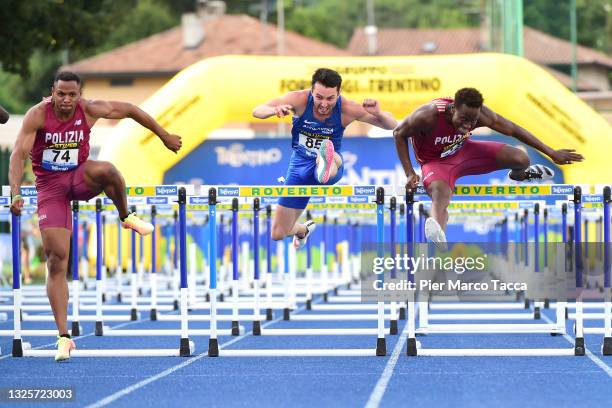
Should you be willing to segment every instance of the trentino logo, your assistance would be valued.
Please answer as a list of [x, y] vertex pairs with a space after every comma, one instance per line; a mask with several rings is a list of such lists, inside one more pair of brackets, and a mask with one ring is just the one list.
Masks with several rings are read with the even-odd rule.
[[582, 201], [584, 202], [597, 203], [603, 202], [603, 197], [600, 195], [583, 195], [582, 197]]
[[21, 195], [25, 197], [28, 196], [36, 196], [37, 194], [36, 188], [35, 187], [27, 186], [23, 186], [25, 187], [21, 187]]
[[208, 204], [208, 198], [202, 197], [189, 197], [189, 204]]
[[553, 185], [552, 184], [551, 189], [552, 194], [572, 194], [573, 192], [573, 186], [561, 185]]
[[325, 197], [311, 197], [309, 201], [311, 203], [316, 204], [325, 203]]
[[368, 197], [360, 196], [362, 197], [348, 197], [348, 202], [351, 203], [368, 203]]
[[239, 188], [235, 187], [236, 188], [224, 187], [219, 187], [218, 190], [218, 196], [230, 197], [239, 196]]
[[145, 197], [128, 197], [128, 204], [133, 205], [138, 205], [145, 204]]
[[376, 191], [376, 190], [375, 186], [355, 186], [354, 189], [354, 194], [357, 195], [375, 195]]
[[167, 204], [168, 202], [168, 198], [166, 197], [147, 197], [147, 204], [158, 204], [156, 205], [163, 204]]
[[176, 186], [156, 186], [156, 195], [169, 196], [174, 195], [178, 195], [178, 187]]

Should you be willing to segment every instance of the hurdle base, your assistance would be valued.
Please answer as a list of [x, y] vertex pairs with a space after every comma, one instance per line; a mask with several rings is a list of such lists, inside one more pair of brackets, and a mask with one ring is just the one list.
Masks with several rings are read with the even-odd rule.
[[540, 320], [541, 318], [541, 314], [540, 307], [535, 307], [534, 310], [534, 319], [536, 320]]
[[407, 341], [407, 356], [417, 356], [417, 342], [416, 338], [408, 338]]
[[102, 296], [102, 302], [105, 303], [106, 303], [107, 300], [106, 293], [103, 293]]
[[71, 336], [80, 336], [80, 326], [78, 321], [73, 321], [71, 326]]
[[95, 324], [95, 336], [103, 336], [103, 322], [99, 321], [96, 321]]
[[261, 322], [259, 321], [253, 321], [253, 330], [252, 328], [253, 335], [258, 336], [262, 335], [261, 334]]
[[216, 338], [211, 338], [209, 339], [208, 356], [211, 357], [218, 357], [219, 355], [218, 339]]
[[22, 339], [13, 339], [12, 348], [12, 356], [15, 357], [23, 357], [23, 350]]
[[376, 356], [386, 356], [386, 340], [383, 336], [383, 338], [377, 338], [376, 352]]
[[607, 356], [612, 355], [612, 337], [605, 337], [603, 341], [602, 350], [602, 354]]
[[328, 296], [327, 292], [323, 294], [323, 300], [324, 302], [328, 302]]
[[132, 308], [131, 310], [130, 319], [132, 321], [137, 321], [138, 319], [138, 313], [136, 308]]
[[398, 333], [398, 324], [397, 320], [391, 320], [390, 323], [390, 334], [393, 335], [397, 335]]
[[577, 337], [575, 340], [574, 355], [577, 356], [584, 356], [585, 354], [585, 345], [584, 338], [582, 337]]
[[269, 321], [273, 320], [273, 313], [271, 308], [268, 308], [266, 311], [266, 320]]
[[176, 298], [173, 302], [173, 310], [178, 310], [179, 308], [179, 302]]
[[306, 302], [306, 310], [312, 310], [312, 302], [309, 298]]
[[524, 307], [525, 309], [529, 309], [530, 305], [530, 302], [528, 298], [525, 298], [524, 301]]
[[122, 302], [122, 293], [118, 293], [117, 296], [117, 302], [120, 303]]
[[191, 351], [190, 342], [189, 338], [181, 338], [180, 341], [179, 357], [187, 357], [191, 356]]
[[569, 316], [569, 310], [566, 306], [565, 311], [565, 319], [568, 320]]
[[335, 287], [333, 290], [334, 296], [338, 296], [338, 287]]
[[549, 299], [545, 299], [544, 302], [544, 307], [545, 309], [549, 309], [550, 307], [550, 301]]
[[283, 311], [283, 320], [288, 321], [290, 320], [290, 317], [289, 308], [284, 308]]
[[150, 320], [155, 321], [157, 321], [157, 309], [151, 309], [150, 314]]
[[238, 336], [240, 333], [239, 326], [239, 322], [237, 321], [232, 321], [231, 326], [231, 335], [234, 336]]
[[402, 320], [406, 320], [406, 309], [403, 307], [402, 306], [399, 310], [399, 319]]

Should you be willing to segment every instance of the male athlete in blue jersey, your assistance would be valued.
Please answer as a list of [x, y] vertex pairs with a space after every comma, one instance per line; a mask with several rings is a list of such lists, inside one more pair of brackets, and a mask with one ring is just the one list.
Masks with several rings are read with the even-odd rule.
[[[360, 104], [342, 97], [340, 93], [342, 78], [335, 70], [321, 68], [316, 70], [312, 77], [312, 88], [308, 90], [293, 91], [257, 107], [253, 111], [253, 116], [260, 119], [265, 119], [275, 115], [280, 118], [293, 113], [292, 126], [292, 145], [293, 151], [284, 185], [307, 185], [334, 184], [341, 179], [343, 172], [343, 163], [340, 151], [344, 129], [355, 120], [368, 123], [391, 131], [397, 126], [397, 122], [390, 113], [381, 111], [378, 102], [373, 99], [366, 99]], [[310, 197], [281, 197], [275, 213], [272, 228], [272, 239], [279, 240], [287, 236], [294, 236], [293, 244], [297, 248], [303, 247], [308, 237], [315, 227], [314, 221], [308, 221], [304, 224], [296, 223], [308, 203]]]

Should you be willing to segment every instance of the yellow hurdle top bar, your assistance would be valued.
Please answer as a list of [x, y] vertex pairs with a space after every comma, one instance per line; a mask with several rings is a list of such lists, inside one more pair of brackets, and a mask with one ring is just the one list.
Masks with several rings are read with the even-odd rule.
[[[265, 185], [261, 186], [201, 186], [199, 195], [207, 197], [209, 188], [213, 187], [217, 189], [217, 197], [221, 198], [234, 197], [323, 197], [376, 196], [376, 189], [380, 186], [370, 185], [320, 185], [298, 186]], [[552, 184], [539, 185], [521, 184], [514, 185], [457, 185], [454, 192], [454, 196], [535, 196], [568, 195], [573, 193], [574, 185]], [[126, 188], [127, 196], [132, 197], [152, 197], [177, 196], [179, 187], [185, 187], [188, 196], [197, 195], [197, 189], [192, 185], [158, 185], [156, 186], [130, 186]], [[387, 186], [382, 186], [386, 196], [402, 196], [406, 193], [403, 186]], [[36, 196], [36, 189], [31, 186], [23, 186], [20, 191], [24, 197]], [[10, 198], [10, 186], [2, 186], [2, 196]], [[419, 186], [415, 192], [415, 196], [427, 194], [423, 187]]]
[[[226, 187], [217, 187], [217, 197], [312, 197], [323, 196], [327, 197], [350, 196], [375, 196], [377, 186], [343, 186], [339, 185], [327, 186], [272, 186]], [[555, 185], [551, 184], [543, 185], [515, 184], [517, 185], [457, 185], [454, 192], [454, 196], [542, 196], [561, 195], [566, 196], [573, 193], [574, 185]], [[386, 196], [401, 196], [405, 194], [404, 186], [383, 186]], [[420, 185], [416, 190], [415, 195], [425, 195], [427, 191]]]

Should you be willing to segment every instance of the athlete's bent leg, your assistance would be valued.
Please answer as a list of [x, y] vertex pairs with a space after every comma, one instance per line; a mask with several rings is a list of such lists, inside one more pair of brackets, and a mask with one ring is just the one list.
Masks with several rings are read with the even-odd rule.
[[432, 200], [431, 211], [431, 216], [436, 220], [443, 230], [445, 230], [448, 220], [448, 213], [447, 209], [450, 203], [452, 191], [448, 183], [442, 180], [434, 180], [428, 185], [427, 191]]
[[499, 164], [500, 168], [506, 168], [511, 170], [510, 174], [510, 178], [514, 180], [521, 181], [526, 178], [526, 171], [530, 164], [529, 156], [523, 151], [517, 148], [507, 145], [499, 150], [496, 156], [496, 162]]
[[128, 211], [125, 182], [121, 174], [112, 163], [103, 161], [97, 161], [89, 160], [82, 165], [85, 166], [84, 176], [87, 186], [94, 192], [104, 191], [107, 196], [113, 201], [119, 213], [120, 219], [125, 219], [129, 213]]
[[303, 211], [303, 209], [298, 209], [286, 207], [277, 204], [272, 224], [272, 234], [271, 232], [272, 239], [276, 241], [281, 240], [288, 236], [296, 235], [300, 238], [304, 237], [307, 232], [306, 226], [297, 222]]
[[48, 275], [46, 287], [49, 300], [57, 327], [60, 335], [68, 334], [67, 316], [68, 308], [68, 286], [66, 278], [67, 273], [71, 231], [67, 229], [52, 227], [46, 228], [41, 231], [43, 245], [47, 260]]

